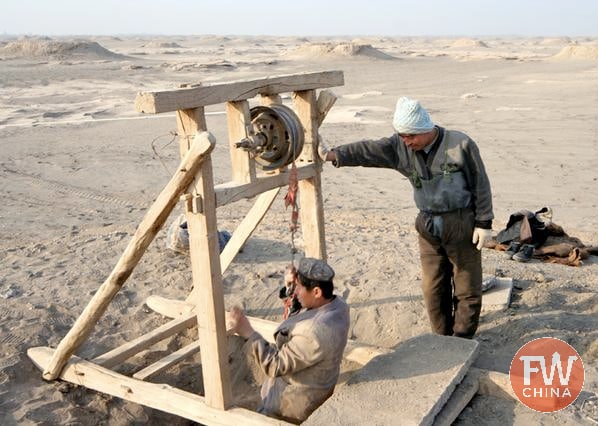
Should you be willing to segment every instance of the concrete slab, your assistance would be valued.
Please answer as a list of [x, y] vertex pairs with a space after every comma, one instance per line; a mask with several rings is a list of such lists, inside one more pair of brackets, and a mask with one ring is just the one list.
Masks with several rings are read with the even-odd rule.
[[495, 277], [495, 285], [487, 291], [483, 293], [482, 302], [482, 311], [494, 311], [507, 309], [510, 303], [513, 285], [513, 281], [512, 278], [499, 277]]
[[469, 403], [478, 391], [479, 387], [479, 370], [472, 368], [470, 368], [463, 380], [457, 386], [447, 402], [436, 417], [434, 421], [434, 426], [451, 426], [463, 410]]
[[303, 424], [308, 425], [336, 424], [349, 425], [361, 425], [365, 424], [382, 425], [400, 424], [405, 425], [431, 425], [452, 394], [457, 384], [461, 382], [474, 360], [478, 350], [478, 341], [430, 334], [426, 334], [409, 339], [398, 346], [393, 352], [375, 357], [353, 376], [342, 386], [336, 389], [334, 395], [312, 414]]

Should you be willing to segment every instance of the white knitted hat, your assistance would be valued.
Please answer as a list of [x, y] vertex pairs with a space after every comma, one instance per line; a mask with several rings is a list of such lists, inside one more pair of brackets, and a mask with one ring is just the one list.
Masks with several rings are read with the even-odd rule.
[[402, 97], [397, 100], [396, 108], [393, 119], [393, 126], [396, 131], [401, 134], [420, 134], [430, 131], [434, 128], [434, 124], [431, 119], [427, 111], [420, 105], [419, 101], [410, 99], [406, 97]]

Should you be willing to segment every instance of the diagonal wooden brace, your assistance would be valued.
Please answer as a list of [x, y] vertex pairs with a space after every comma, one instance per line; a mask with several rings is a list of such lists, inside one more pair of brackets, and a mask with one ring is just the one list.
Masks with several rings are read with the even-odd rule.
[[66, 336], [62, 339], [43, 373], [43, 378], [47, 380], [54, 380], [59, 376], [62, 369], [70, 357], [87, 338], [113, 298], [130, 275], [149, 245], [163, 225], [178, 201], [181, 194], [189, 187], [199, 170], [204, 160], [208, 158], [215, 145], [215, 140], [209, 132], [201, 132], [196, 135], [190, 149], [186, 154], [174, 175], [162, 191], [143, 219], [121, 257], [109, 276], [95, 294]]

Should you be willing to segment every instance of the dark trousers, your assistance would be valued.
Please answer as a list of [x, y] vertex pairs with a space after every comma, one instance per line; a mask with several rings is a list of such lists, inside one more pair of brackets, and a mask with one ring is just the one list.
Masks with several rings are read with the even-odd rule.
[[420, 256], [422, 267], [422, 284], [424, 300], [433, 332], [444, 335], [472, 338], [477, 330], [481, 308], [482, 294], [481, 288], [482, 280], [481, 253], [471, 242], [473, 231], [474, 217], [472, 211], [466, 209], [442, 214], [442, 222], [440, 236], [437, 229], [432, 229], [430, 216], [420, 212], [416, 221], [416, 228], [419, 233]]

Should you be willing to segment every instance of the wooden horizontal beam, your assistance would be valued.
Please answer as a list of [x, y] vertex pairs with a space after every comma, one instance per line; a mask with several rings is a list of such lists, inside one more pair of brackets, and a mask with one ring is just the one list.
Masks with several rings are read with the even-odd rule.
[[152, 377], [187, 358], [199, 352], [200, 350], [200, 342], [197, 340], [172, 353], [148, 366], [133, 374], [133, 378], [141, 380], [146, 380]]
[[[229, 182], [217, 185], [214, 187], [216, 195], [216, 206], [220, 207], [245, 198], [251, 198], [272, 189], [288, 185], [289, 173], [285, 170], [280, 173], [271, 175], [260, 175], [254, 182], [248, 183], [241, 183]], [[311, 163], [306, 165], [297, 167], [298, 179], [300, 180], [313, 178], [321, 166]]]
[[343, 71], [325, 71], [321, 72], [306, 73], [276, 76], [247, 81], [228, 82], [218, 83], [189, 88], [183, 88], [174, 90], [154, 92], [139, 92], [136, 97], [135, 106], [137, 111], [143, 113], [161, 113], [187, 109], [233, 101], [239, 101], [249, 99], [259, 95], [275, 95], [281, 93], [339, 86], [344, 84]]
[[[101, 392], [185, 418], [201, 424], [216, 425], [288, 425], [288, 423], [259, 414], [250, 410], [234, 407], [225, 411], [206, 406], [204, 397], [164, 384], [156, 384], [131, 378], [77, 357], [72, 356], [62, 370], [59, 377], [63, 380]], [[26, 351], [29, 357], [42, 371], [46, 369], [55, 350], [47, 347], [35, 347]]]
[[93, 362], [104, 367], [109, 368], [117, 365], [156, 343], [173, 335], [187, 328], [192, 327], [197, 324], [197, 318], [194, 312], [176, 318], [166, 323], [150, 332], [143, 335], [112, 350], [93, 359]]

